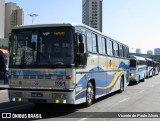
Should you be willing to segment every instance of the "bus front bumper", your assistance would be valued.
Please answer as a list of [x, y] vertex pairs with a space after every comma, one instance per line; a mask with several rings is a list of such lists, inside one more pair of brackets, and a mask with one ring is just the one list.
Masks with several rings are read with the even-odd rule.
[[70, 91], [31, 91], [27, 90], [23, 91], [19, 90], [8, 90], [8, 93], [10, 101], [22, 102], [26, 102], [41, 103], [49, 103], [66, 104], [73, 104], [75, 103], [74, 98], [74, 90]]

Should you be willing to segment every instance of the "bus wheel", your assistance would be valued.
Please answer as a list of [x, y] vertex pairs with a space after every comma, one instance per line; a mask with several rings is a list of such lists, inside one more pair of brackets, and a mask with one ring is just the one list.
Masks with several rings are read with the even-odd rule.
[[93, 104], [94, 96], [94, 88], [91, 82], [89, 82], [87, 86], [86, 95], [86, 106], [88, 107], [92, 105]]
[[145, 82], [145, 74], [144, 77], [142, 80], [142, 82]]
[[120, 83], [120, 88], [119, 92], [122, 93], [124, 90], [124, 80], [121, 76]]

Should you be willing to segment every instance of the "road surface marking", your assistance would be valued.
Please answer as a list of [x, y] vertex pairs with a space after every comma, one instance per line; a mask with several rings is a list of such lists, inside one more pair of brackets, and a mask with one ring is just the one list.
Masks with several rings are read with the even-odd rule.
[[84, 121], [88, 119], [89, 118], [83, 118], [79, 120], [77, 121]]
[[141, 93], [145, 91], [146, 90], [142, 90], [137, 93]]
[[124, 99], [118, 102], [120, 102], [120, 103], [125, 101], [129, 99], [130, 98], [126, 98]]

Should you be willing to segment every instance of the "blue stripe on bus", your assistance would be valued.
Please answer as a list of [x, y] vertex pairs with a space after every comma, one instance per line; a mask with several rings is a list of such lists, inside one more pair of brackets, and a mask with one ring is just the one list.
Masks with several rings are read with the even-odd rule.
[[[109, 74], [102, 69], [103, 68], [98, 67], [94, 68], [89, 71], [90, 73], [85, 74], [78, 83], [77, 85], [81, 85], [82, 89], [83, 90], [77, 91], [76, 92], [76, 100], [78, 100], [78, 99], [86, 97], [86, 89], [88, 81], [88, 77], [94, 78], [96, 81], [96, 95], [100, 95], [102, 94], [109, 93], [112, 89], [116, 83], [119, 77], [122, 75], [123, 71], [129, 70], [130, 69], [129, 65], [127, 65], [123, 62], [121, 62], [119, 66], [119, 70], [120, 68], [122, 69], [121, 72], [117, 72], [111, 75], [112, 74]], [[116, 74], [116, 73], [120, 73], [120, 75], [116, 78], [116, 82], [111, 86], [112, 87], [106, 88], [109, 84], [111, 84]], [[98, 72], [96, 71], [100, 71], [102, 72]], [[96, 73], [94, 71], [95, 71], [98, 73]], [[95, 73], [91, 73], [93, 72], [94, 72]], [[97, 88], [98, 87], [100, 88]]]
[[49, 75], [65, 75], [66, 74], [66, 70], [65, 69], [63, 70], [50, 70], [46, 71], [36, 70], [11, 70], [11, 75], [35, 75], [46, 74], [47, 73]]

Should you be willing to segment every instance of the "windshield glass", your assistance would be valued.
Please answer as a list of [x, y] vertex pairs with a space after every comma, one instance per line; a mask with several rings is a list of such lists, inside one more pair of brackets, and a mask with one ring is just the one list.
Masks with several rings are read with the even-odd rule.
[[12, 44], [11, 55], [11, 65], [58, 65], [69, 65], [73, 64], [73, 54], [74, 56], [73, 49], [73, 41], [72, 30], [68, 28], [41, 28], [43, 29], [37, 28], [39, 29], [33, 29], [15, 30], [14, 33], [13, 40], [11, 44]]
[[130, 60], [130, 67], [132, 67], [136, 68], [136, 60]]

